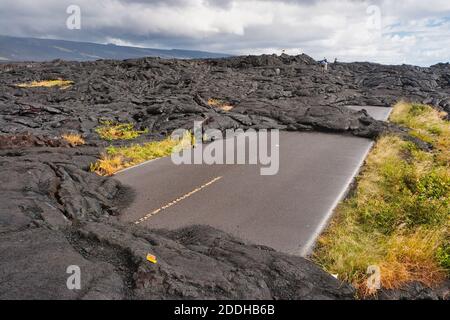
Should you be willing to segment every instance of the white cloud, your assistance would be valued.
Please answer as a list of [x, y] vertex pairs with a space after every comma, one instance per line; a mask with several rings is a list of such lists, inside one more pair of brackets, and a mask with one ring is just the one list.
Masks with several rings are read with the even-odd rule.
[[[283, 49], [292, 54], [304, 52], [316, 58], [337, 57], [342, 61], [367, 60], [385, 63], [406, 63], [426, 65], [450, 59], [450, 0], [369, 1], [365, 0], [311, 0], [306, 1], [234, 0], [155, 0], [151, 1], [137, 0], [104, 0], [100, 1], [76, 0], [82, 11], [82, 29], [74, 31], [65, 29], [66, 7], [74, 1], [58, 0], [42, 0], [33, 2], [22, 0], [1, 0], [0, 5], [0, 32], [8, 35], [50, 37], [79, 40], [160, 47], [197, 49], [241, 54], [278, 53]], [[378, 19], [380, 28], [376, 27]]]

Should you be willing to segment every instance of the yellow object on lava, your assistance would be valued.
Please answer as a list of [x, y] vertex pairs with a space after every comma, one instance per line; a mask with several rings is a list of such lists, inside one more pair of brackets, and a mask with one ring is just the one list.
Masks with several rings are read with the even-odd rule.
[[156, 256], [155, 256], [151, 254], [147, 254], [147, 258], [146, 256], [147, 261], [151, 262], [155, 264], [157, 263], [157, 261]]

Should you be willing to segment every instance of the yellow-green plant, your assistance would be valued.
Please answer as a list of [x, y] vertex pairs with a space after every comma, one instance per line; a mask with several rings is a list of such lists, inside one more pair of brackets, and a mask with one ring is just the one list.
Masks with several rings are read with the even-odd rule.
[[163, 140], [150, 142], [142, 144], [134, 144], [129, 146], [117, 147], [112, 146], [108, 147], [97, 162], [91, 165], [91, 171], [103, 176], [108, 176], [113, 174], [122, 169], [136, 165], [146, 161], [170, 155], [173, 152], [177, 152], [191, 147], [193, 139], [191, 133], [188, 132], [180, 139], [167, 138]]
[[73, 146], [77, 146], [85, 144], [85, 140], [82, 138], [80, 134], [76, 134], [68, 133], [70, 134], [66, 134], [62, 135], [62, 138], [67, 141], [67, 142]]
[[229, 111], [233, 109], [234, 107], [228, 103], [222, 100], [213, 98], [209, 98], [211, 99], [208, 99], [208, 105], [215, 107], [224, 111]]
[[101, 138], [108, 141], [117, 140], [129, 140], [134, 139], [140, 136], [140, 135], [148, 133], [148, 129], [142, 130], [135, 130], [133, 123], [119, 123], [112, 121], [106, 120], [108, 121], [101, 121], [101, 126], [97, 127], [95, 130], [100, 137]]
[[34, 81], [30, 83], [23, 83], [16, 85], [19, 87], [23, 88], [44, 87], [59, 87], [63, 89], [70, 87], [73, 83], [73, 81], [60, 79], [55, 79], [57, 80]]

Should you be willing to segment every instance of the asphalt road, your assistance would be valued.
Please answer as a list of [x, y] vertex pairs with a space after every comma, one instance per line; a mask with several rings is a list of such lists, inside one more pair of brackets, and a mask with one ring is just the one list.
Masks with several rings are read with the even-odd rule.
[[[165, 228], [172, 229], [193, 224], [207, 224], [258, 244], [266, 245], [283, 252], [299, 255], [307, 255], [313, 247], [315, 241], [326, 225], [335, 207], [344, 196], [349, 186], [359, 169], [372, 145], [372, 141], [362, 138], [332, 134], [315, 133], [281, 132], [279, 143], [275, 146], [279, 151], [279, 173], [271, 176], [260, 175], [260, 165], [175, 165], [170, 157], [154, 160], [117, 173], [115, 177], [123, 183], [132, 187], [137, 196], [121, 217], [123, 221], [135, 223], [152, 228]], [[364, 107], [374, 118], [386, 120], [391, 109], [379, 107]], [[358, 110], [362, 107], [350, 107]]]

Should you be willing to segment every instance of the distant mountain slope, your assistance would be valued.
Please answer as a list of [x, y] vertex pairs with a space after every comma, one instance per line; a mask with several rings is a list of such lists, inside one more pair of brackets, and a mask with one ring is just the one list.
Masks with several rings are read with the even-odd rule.
[[57, 59], [80, 61], [85, 61], [101, 59], [124, 59], [145, 57], [150, 56], [154, 57], [187, 59], [200, 58], [214, 58], [227, 57], [230, 55], [198, 51], [172, 49], [174, 50], [168, 50], [120, 46], [109, 44], [106, 45], [93, 43], [46, 39], [13, 37], [0, 35], [0, 62], [15, 61], [45, 61]]

